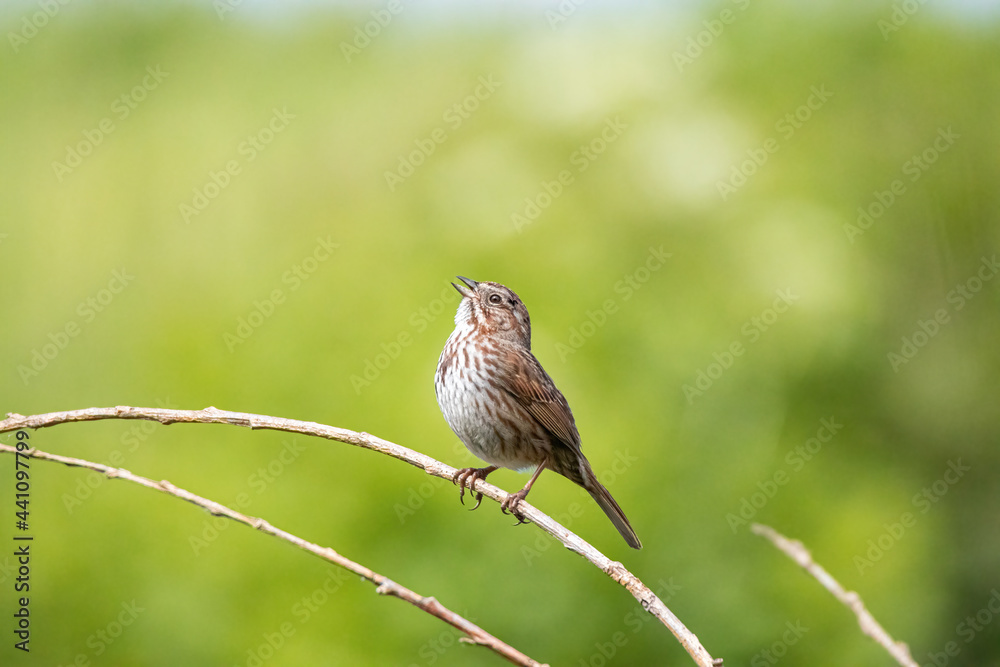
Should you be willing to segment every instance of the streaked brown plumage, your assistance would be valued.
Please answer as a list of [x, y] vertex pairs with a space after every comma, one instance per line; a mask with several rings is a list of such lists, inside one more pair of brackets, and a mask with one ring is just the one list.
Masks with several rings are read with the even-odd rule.
[[[629, 545], [639, 550], [641, 544], [624, 513], [604, 486], [599, 483], [581, 449], [579, 433], [567, 402], [530, 350], [530, 320], [525, 305], [515, 293], [503, 285], [458, 277], [465, 285], [454, 285], [462, 296], [455, 319], [456, 327], [448, 340], [440, 357], [435, 378], [437, 399], [447, 422], [474, 455], [492, 464], [485, 468], [468, 468], [458, 471], [454, 479], [461, 486], [460, 499], [464, 494], [466, 483], [471, 490], [474, 479], [483, 479], [499, 467], [521, 470], [537, 466], [530, 480], [522, 490], [508, 496], [500, 508], [523, 520], [517, 511], [517, 505], [527, 494], [542, 470], [549, 468], [586, 489], [611, 520]], [[477, 494], [477, 508], [482, 496]]]

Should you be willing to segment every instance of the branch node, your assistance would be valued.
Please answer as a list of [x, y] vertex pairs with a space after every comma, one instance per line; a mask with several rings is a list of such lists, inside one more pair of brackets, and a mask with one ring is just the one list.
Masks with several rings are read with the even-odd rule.
[[459, 642], [477, 646], [484, 646], [489, 647], [491, 644], [489, 639], [470, 634], [466, 634], [458, 639]]

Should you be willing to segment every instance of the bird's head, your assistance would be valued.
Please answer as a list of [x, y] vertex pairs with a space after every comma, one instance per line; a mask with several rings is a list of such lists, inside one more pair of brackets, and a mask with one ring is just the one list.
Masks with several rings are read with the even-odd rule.
[[516, 293], [499, 283], [483, 281], [479, 282], [458, 275], [461, 284], [451, 283], [463, 297], [457, 311], [455, 321], [457, 326], [471, 326], [482, 334], [488, 337], [508, 340], [530, 349], [530, 321], [527, 309]]

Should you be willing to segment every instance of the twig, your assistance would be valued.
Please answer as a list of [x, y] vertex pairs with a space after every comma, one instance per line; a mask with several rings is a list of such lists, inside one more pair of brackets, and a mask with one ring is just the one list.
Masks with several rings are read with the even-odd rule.
[[886, 649], [889, 654], [903, 667], [920, 667], [912, 658], [907, 643], [894, 641], [865, 607], [859, 595], [855, 592], [845, 590], [824, 568], [814, 561], [810, 553], [801, 542], [787, 538], [768, 526], [754, 523], [750, 528], [754, 533], [765, 537], [810, 574], [839, 601], [850, 609], [856, 616], [862, 632], [871, 637]]
[[[353, 573], [375, 584], [377, 594], [393, 596], [408, 602], [458, 629], [467, 635], [466, 641], [489, 648], [513, 663], [530, 667], [546, 667], [485, 631], [478, 626], [440, 604], [434, 597], [422, 596], [376, 572], [339, 554], [331, 548], [325, 548], [275, 527], [263, 519], [245, 515], [219, 503], [197, 495], [176, 486], [165, 480], [157, 482], [126, 470], [84, 460], [48, 453], [33, 448], [20, 452], [35, 459], [58, 462], [70, 466], [90, 469], [104, 474], [110, 478], [124, 479], [187, 501], [205, 509], [214, 515], [224, 516], [294, 545]], [[0, 451], [14, 454], [18, 451], [16, 447], [0, 443]]]
[[[164, 424], [185, 423], [219, 423], [297, 433], [324, 438], [371, 449], [409, 463], [436, 477], [451, 480], [457, 470], [423, 454], [368, 434], [315, 423], [254, 414], [224, 411], [211, 407], [200, 410], [179, 410], [119, 406], [111, 408], [93, 408], [28, 416], [9, 413], [7, 419], [0, 422], [0, 433], [25, 428], [40, 428], [70, 422], [109, 419], [146, 419]], [[518, 507], [520, 512], [543, 530], [554, 536], [568, 549], [582, 556], [628, 590], [642, 606], [666, 626], [700, 667], [710, 667], [721, 664], [721, 660], [714, 660], [700, 642], [646, 585], [620, 563], [610, 559], [588, 543], [548, 516], [522, 500]], [[509, 494], [482, 480], [475, 480], [473, 490], [501, 503]]]

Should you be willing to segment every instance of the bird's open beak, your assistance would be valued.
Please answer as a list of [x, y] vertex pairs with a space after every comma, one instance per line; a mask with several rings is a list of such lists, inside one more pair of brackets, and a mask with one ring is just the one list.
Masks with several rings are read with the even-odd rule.
[[[473, 298], [473, 292], [468, 289], [464, 286], [452, 283], [456, 290], [465, 298]], [[477, 286], [478, 282], [462, 276], [457, 276], [457, 278], [474, 291]]]

